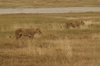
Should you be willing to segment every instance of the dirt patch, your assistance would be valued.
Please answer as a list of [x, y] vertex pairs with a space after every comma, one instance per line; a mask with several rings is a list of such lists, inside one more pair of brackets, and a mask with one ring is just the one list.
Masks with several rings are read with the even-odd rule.
[[[14, 4], [13, 5], [15, 5], [16, 7], [14, 8], [15, 7], [11, 8], [11, 5], [10, 8], [8, 8], [9, 7], [9, 5], [8, 6], [4, 6], [7, 7], [8, 9], [0, 9], [0, 14], [14, 14], [14, 13], [71, 13], [72, 12], [72, 13], [79, 13], [79, 12], [100, 12], [100, 7], [67, 7], [67, 8], [64, 8], [65, 7], [65, 4], [63, 4], [61, 2], [58, 2], [53, 4], [49, 3], [50, 5], [45, 5], [48, 4], [48, 3], [45, 2], [43, 2], [42, 3], [41, 2], [39, 4], [37, 4], [37, 6], [35, 4], [37, 3], [35, 2], [35, 4], [34, 4], [34, 2], [31, 2], [30, 6], [29, 5], [26, 5], [23, 3], [23, 6], [20, 6], [20, 7], [17, 5]], [[40, 7], [43, 6], [43, 3], [45, 4], [44, 7], [46, 7], [49, 6], [50, 7], [50, 5], [55, 6], [55, 7], [58, 6], [58, 8], [37, 8], [37, 7]], [[73, 6], [73, 5], [76, 6], [76, 4], [70, 5]], [[36, 7], [36, 8], [32, 8], [33, 6]], [[59, 3], [59, 7], [57, 3]], [[60, 6], [60, 4], [64, 6]], [[17, 6], [20, 8], [16, 8]], [[27, 8], [31, 6], [31, 8]], [[66, 4], [67, 5], [69, 6], [69, 4]], [[24, 7], [26, 7], [25, 9]], [[65, 0], [64, 3], [65, 3]], [[22, 5], [22, 3], [21, 4]], [[54, 1], [53, 1], [54, 2]], [[67, 2], [66, 2], [67, 3]], [[33, 3], [33, 4], [32, 4]], [[34, 5], [33, 5], [34, 4]], [[27, 6], [27, 7], [26, 6]], [[62, 7], [63, 7], [63, 8]]]

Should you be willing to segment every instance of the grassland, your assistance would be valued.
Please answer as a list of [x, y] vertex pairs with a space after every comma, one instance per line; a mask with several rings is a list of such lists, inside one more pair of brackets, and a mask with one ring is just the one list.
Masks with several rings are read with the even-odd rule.
[[34, 8], [45, 7], [78, 7], [82, 6], [87, 7], [99, 7], [100, 5], [100, 0], [15, 0], [17, 1], [13, 0], [0, 0], [0, 8], [31, 8], [36, 7]]
[[[74, 13], [56, 14], [10, 14], [0, 15], [0, 66], [99, 66], [100, 64], [100, 12], [88, 12], [86, 13]], [[42, 34], [41, 35], [37, 34], [33, 37], [35, 38], [30, 40], [28, 37], [22, 37], [18, 40], [14, 39], [16, 38], [9, 38], [9, 36], [13, 36], [12, 37], [15, 35], [15, 30], [18, 28], [40, 28], [42, 32]], [[82, 20], [85, 22], [85, 26], [81, 26], [80, 29], [77, 28], [73, 29], [75, 28], [66, 29], [65, 24], [66, 22], [73, 21], [79, 21]]]

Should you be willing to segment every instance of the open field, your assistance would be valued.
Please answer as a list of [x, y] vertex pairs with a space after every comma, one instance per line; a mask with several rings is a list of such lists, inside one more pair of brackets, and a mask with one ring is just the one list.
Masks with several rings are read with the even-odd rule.
[[34, 8], [43, 7], [78, 7], [82, 6], [86, 7], [90, 7], [93, 6], [91, 7], [95, 6], [94, 7], [100, 6], [100, 0], [15, 0], [17, 1], [13, 0], [0, 0], [0, 8], [31, 8], [36, 7]]
[[[85, 13], [73, 13], [55, 14], [15, 14], [0, 15], [0, 66], [99, 66], [100, 64], [100, 12], [89, 12]], [[42, 35], [36, 34], [33, 39], [29, 39], [28, 37], [22, 37], [18, 40], [12, 37], [15, 35], [15, 30], [18, 28], [40, 28], [42, 32]], [[66, 29], [65, 23], [68, 22], [70, 22], [81, 21], [81, 20], [85, 22], [85, 25], [80, 27], [80, 29], [70, 27], [70, 29]], [[12, 38], [8, 37], [11, 36]]]

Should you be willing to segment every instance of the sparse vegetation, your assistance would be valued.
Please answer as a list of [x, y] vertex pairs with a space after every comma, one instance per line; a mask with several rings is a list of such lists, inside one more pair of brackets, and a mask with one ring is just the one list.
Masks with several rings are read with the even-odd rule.
[[[74, 13], [56, 14], [10, 14], [0, 15], [0, 66], [99, 66], [100, 64], [99, 59], [100, 61], [100, 52], [99, 54], [100, 48], [100, 27], [100, 12], [88, 12], [86, 13]], [[14, 39], [16, 38], [11, 38], [8, 36], [14, 36], [15, 34], [15, 30], [20, 27], [23, 28], [40, 28], [42, 33], [42, 35], [36, 34], [33, 39], [29, 39], [28, 37], [22, 37], [18, 40]], [[65, 24], [70, 21], [81, 21], [81, 20], [85, 22], [85, 26], [80, 26], [80, 29], [76, 28], [74, 28], [66, 29]]]
[[13, 0], [0, 0], [0, 8], [31, 8], [36, 7], [34, 8], [43, 7], [78, 7], [82, 6], [87, 7], [99, 7], [100, 5], [100, 0], [15, 0], [17, 1]]

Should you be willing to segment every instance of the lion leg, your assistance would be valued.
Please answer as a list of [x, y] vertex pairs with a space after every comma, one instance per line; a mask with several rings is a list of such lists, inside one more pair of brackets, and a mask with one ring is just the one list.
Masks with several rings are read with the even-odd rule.
[[80, 29], [80, 25], [76, 26], [79, 28], [77, 29]]
[[22, 35], [21, 33], [19, 36], [19, 39]]
[[29, 39], [31, 39], [31, 36], [29, 36]]
[[19, 39], [19, 37], [20, 36], [16, 35], [16, 39]]
[[33, 36], [29, 36], [29, 39], [33, 39]]
[[33, 36], [30, 38], [33, 39]]
[[16, 39], [18, 39], [23, 35], [21, 34], [17, 35], [16, 34]]
[[72, 27], [75, 28], [74, 24]]
[[34, 35], [33, 36], [32, 34], [31, 39], [33, 39]]
[[30, 37], [32, 38], [33, 40], [34, 35]]
[[19, 39], [18, 35], [17, 37], [16, 35], [16, 39]]
[[67, 26], [67, 28], [68, 30], [70, 26]]
[[67, 29], [69, 29], [69, 27], [71, 26], [67, 25]]

